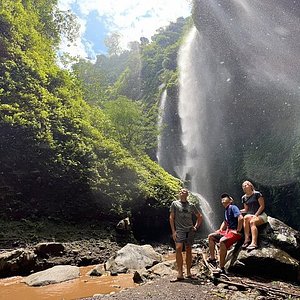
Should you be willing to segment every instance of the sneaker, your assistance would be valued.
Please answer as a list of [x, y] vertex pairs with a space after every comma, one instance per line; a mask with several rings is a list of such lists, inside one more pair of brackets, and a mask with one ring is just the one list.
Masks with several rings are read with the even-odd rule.
[[217, 268], [212, 272], [215, 274], [222, 275], [220, 274], [225, 274], [226, 276], [226, 271], [224, 267], [222, 268]]
[[214, 259], [213, 259], [209, 257], [207, 260], [208, 263], [215, 263], [216, 261], [215, 257]]
[[216, 259], [208, 258], [207, 261], [207, 263], [213, 265], [215, 268], [217, 265], [217, 260]]

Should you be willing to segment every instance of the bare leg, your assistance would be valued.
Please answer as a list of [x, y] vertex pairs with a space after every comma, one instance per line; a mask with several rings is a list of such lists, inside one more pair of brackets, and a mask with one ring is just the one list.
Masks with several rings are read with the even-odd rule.
[[252, 216], [250, 215], [246, 215], [244, 218], [244, 230], [245, 238], [245, 242], [249, 242], [251, 241], [250, 236], [250, 222], [252, 218]]
[[191, 245], [187, 245], [186, 243], [185, 247], [186, 245], [186, 264], [187, 272], [187, 276], [191, 276], [191, 272], [192, 260], [192, 249]]
[[216, 245], [214, 238], [213, 239], [213, 234], [212, 234], [208, 236], [209, 246], [210, 257], [211, 259], [215, 259], [215, 243]]
[[183, 243], [176, 243], [176, 261], [178, 270], [178, 274], [177, 278], [183, 278], [183, 257], [182, 255]]
[[255, 217], [251, 219], [250, 224], [251, 231], [252, 237], [251, 246], [257, 246], [258, 232], [257, 226], [262, 225], [264, 222], [261, 218], [257, 217]]
[[220, 268], [224, 268], [225, 264], [225, 260], [227, 252], [227, 249], [224, 242], [220, 241]]

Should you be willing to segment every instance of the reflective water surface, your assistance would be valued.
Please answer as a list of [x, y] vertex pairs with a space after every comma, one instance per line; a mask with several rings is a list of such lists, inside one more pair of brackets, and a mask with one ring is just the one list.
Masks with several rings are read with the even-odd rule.
[[30, 287], [21, 282], [23, 278], [22, 276], [0, 279], [0, 300], [67, 300], [76, 299], [91, 296], [97, 294], [108, 294], [112, 292], [118, 292], [125, 288], [134, 287], [135, 285], [132, 279], [133, 274], [122, 274], [115, 276], [104, 275], [100, 277], [86, 275], [94, 266], [80, 267], [80, 278], [57, 284], [54, 284], [42, 287]]

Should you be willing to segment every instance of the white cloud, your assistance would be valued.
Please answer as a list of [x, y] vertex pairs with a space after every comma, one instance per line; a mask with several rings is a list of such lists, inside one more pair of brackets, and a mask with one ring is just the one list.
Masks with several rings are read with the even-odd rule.
[[[142, 36], [149, 38], [153, 35], [158, 28], [166, 26], [171, 22], [175, 22], [178, 17], [186, 17], [190, 15], [190, 0], [130, 0], [76, 0], [59, 0], [59, 4], [60, 8], [65, 10], [70, 9], [71, 5], [76, 2], [80, 10], [82, 20], [81, 21], [84, 25], [86, 21], [85, 19], [91, 11], [97, 11], [100, 17], [102, 17], [108, 32], [117, 31], [122, 35], [121, 44], [124, 48], [127, 46], [128, 42], [138, 40]], [[78, 45], [80, 54], [85, 47]], [[83, 29], [82, 34], [85, 33]]]

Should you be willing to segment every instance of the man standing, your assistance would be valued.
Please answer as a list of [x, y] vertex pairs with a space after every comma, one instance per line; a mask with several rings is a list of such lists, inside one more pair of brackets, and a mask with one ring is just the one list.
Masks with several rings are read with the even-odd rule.
[[241, 232], [243, 225], [243, 217], [238, 207], [232, 204], [233, 200], [234, 199], [225, 193], [221, 195], [221, 202], [225, 209], [224, 220], [221, 225], [219, 230], [216, 231], [208, 235], [210, 257], [206, 260], [210, 263], [216, 263], [215, 254], [215, 247], [216, 243], [220, 242], [220, 251], [219, 255], [220, 260], [219, 264], [220, 268], [218, 271], [221, 273], [226, 273], [224, 268], [225, 264], [225, 259], [227, 254], [227, 250], [236, 242], [241, 239]]
[[[178, 271], [176, 282], [184, 279], [183, 274], [183, 255], [182, 257], [183, 244], [185, 244], [186, 257], [186, 261], [187, 277], [190, 278], [192, 277], [191, 271], [192, 259], [192, 245], [194, 241], [195, 232], [196, 232], [202, 222], [202, 215], [198, 209], [192, 204], [187, 200], [189, 193], [187, 189], [184, 188], [179, 191], [179, 200], [173, 201], [170, 207], [170, 215], [169, 219], [172, 232], [172, 236], [174, 240], [176, 247], [176, 260]], [[196, 225], [193, 224], [193, 214], [195, 214], [197, 218]]]

